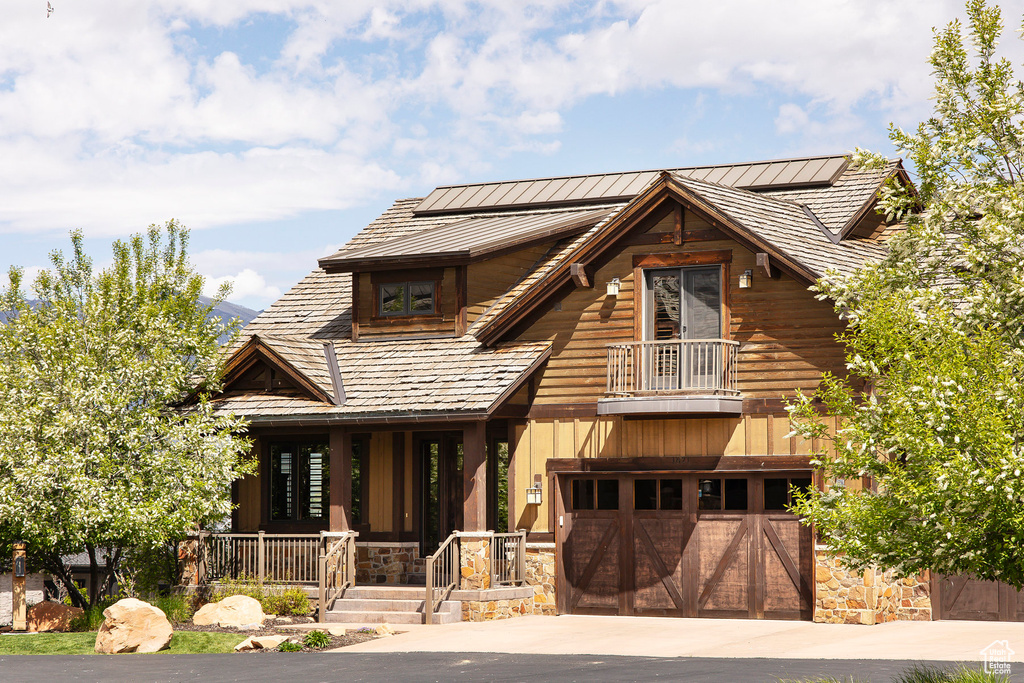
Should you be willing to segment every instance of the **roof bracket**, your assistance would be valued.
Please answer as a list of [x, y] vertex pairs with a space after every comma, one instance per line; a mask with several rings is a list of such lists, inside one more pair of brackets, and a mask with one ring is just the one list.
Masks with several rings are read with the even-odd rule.
[[337, 406], [343, 405], [347, 398], [341, 375], [335, 348], [333, 342], [324, 342], [324, 354], [330, 374], [333, 391], [333, 404]]
[[758, 252], [756, 255], [756, 262], [757, 266], [766, 277], [772, 279], [778, 279], [781, 275], [781, 271], [776, 267], [770, 263], [769, 254], [764, 252]]
[[583, 263], [577, 262], [570, 265], [570, 276], [577, 288], [594, 288], [594, 276], [592, 267]]

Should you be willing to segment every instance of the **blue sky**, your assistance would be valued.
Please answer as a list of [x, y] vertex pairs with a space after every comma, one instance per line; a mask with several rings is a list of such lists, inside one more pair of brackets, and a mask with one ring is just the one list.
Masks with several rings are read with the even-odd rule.
[[262, 309], [399, 197], [422, 196], [438, 184], [693, 165], [843, 152], [858, 146], [892, 154], [885, 131], [889, 120], [910, 128], [929, 113], [931, 29], [962, 13], [958, 3], [933, 0], [719, 0], [713, 3], [684, 0], [480, 0], [219, 1], [207, 0], [50, 0], [55, 11], [46, 17], [46, 0], [19, 0], [5, 8], [0, 30], [0, 266], [44, 267], [49, 250], [68, 247], [67, 231], [82, 228], [90, 251], [101, 264], [112, 240], [175, 217], [192, 229], [192, 260], [210, 282], [233, 281], [235, 302]]

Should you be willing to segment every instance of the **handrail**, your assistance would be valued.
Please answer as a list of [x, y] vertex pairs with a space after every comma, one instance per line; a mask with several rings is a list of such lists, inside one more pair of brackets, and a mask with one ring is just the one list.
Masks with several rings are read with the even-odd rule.
[[436, 552], [426, 558], [426, 586], [424, 606], [425, 624], [434, 624], [433, 615], [456, 587], [460, 581], [461, 555], [459, 537], [458, 532], [453, 532], [441, 545]]
[[493, 587], [500, 586], [523, 585], [525, 578], [526, 530], [516, 532], [506, 533], [494, 533], [490, 543], [491, 567], [491, 580], [489, 584]]
[[733, 340], [715, 339], [675, 339], [644, 341], [620, 342], [607, 344], [607, 380], [606, 393], [615, 396], [630, 396], [636, 394], [737, 394], [737, 359], [739, 343]]
[[323, 545], [318, 564], [318, 620], [321, 624], [326, 621], [326, 614], [333, 606], [336, 599], [342, 595], [346, 589], [354, 585], [356, 570], [355, 540], [358, 535], [354, 530], [343, 532], [322, 532], [321, 536]]
[[222, 579], [242, 580], [247, 579], [256, 580], [259, 584], [270, 583], [317, 583], [318, 559], [323, 536], [319, 533], [295, 534], [269, 534], [262, 531], [254, 533], [215, 533], [200, 531], [190, 538], [198, 539], [198, 583], [203, 584], [208, 580], [216, 581]]

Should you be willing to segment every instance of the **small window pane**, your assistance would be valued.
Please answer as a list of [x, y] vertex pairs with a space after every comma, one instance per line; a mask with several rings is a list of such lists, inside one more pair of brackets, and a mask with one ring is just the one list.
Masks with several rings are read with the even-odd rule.
[[572, 482], [572, 506], [574, 510], [589, 510], [594, 508], [594, 481], [587, 479], [574, 479]]
[[602, 510], [617, 510], [619, 507], [619, 481], [614, 479], [601, 479], [597, 481], [597, 509]]
[[747, 498], [747, 479], [725, 479], [725, 510], [744, 510], [748, 509]]
[[698, 487], [698, 508], [702, 510], [718, 510], [722, 509], [722, 481], [719, 479], [700, 479]]
[[381, 284], [379, 288], [380, 308], [381, 315], [399, 315], [405, 313], [405, 285], [400, 283], [394, 284]]
[[657, 509], [657, 480], [653, 479], [636, 479], [634, 486], [634, 509], [639, 510], [653, 510]]
[[660, 508], [663, 510], [683, 510], [682, 483], [682, 479], [664, 479], [660, 481]]
[[409, 284], [410, 298], [410, 305], [409, 310], [411, 314], [429, 314], [434, 312], [434, 282], [417, 282]]
[[788, 503], [789, 483], [787, 479], [783, 478], [764, 479], [764, 506], [765, 510], [784, 510]]
[[293, 518], [294, 492], [295, 488], [294, 453], [274, 444], [271, 448], [271, 520], [287, 520]]

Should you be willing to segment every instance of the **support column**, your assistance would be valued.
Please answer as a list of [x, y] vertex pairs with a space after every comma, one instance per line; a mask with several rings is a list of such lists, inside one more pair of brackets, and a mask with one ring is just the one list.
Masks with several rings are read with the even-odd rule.
[[487, 472], [486, 449], [486, 422], [474, 422], [463, 431], [463, 482], [464, 504], [463, 531], [485, 531], [487, 523]]
[[351, 528], [352, 444], [351, 435], [340, 427], [331, 427], [329, 437], [330, 461], [329, 503], [330, 508], [329, 519], [329, 530], [334, 531], [347, 531]]
[[26, 543], [16, 542], [13, 546], [12, 569], [12, 606], [13, 620], [12, 631], [27, 631], [27, 613], [26, 590], [27, 564]]

